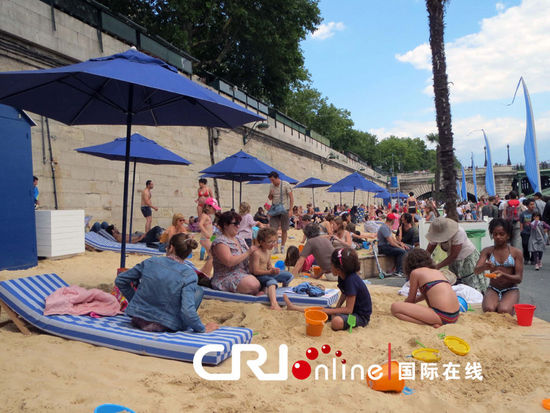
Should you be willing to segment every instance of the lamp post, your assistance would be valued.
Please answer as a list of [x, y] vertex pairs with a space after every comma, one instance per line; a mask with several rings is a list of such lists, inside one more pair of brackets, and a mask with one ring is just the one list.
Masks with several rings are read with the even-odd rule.
[[507, 144], [507, 165], [509, 165], [510, 167], [511, 163], [510, 157], [509, 146], [511, 145]]
[[243, 146], [246, 145], [249, 140], [254, 129], [263, 130], [267, 129], [270, 125], [266, 122], [261, 121], [257, 121], [251, 126], [253, 127], [244, 127], [243, 135]]
[[325, 164], [329, 161], [327, 160], [338, 159], [338, 155], [334, 154], [334, 152], [331, 152], [327, 157], [323, 158], [320, 163], [321, 167], [322, 170]]
[[487, 167], [487, 149], [485, 145], [484, 148], [484, 152], [485, 156], [484, 167]]

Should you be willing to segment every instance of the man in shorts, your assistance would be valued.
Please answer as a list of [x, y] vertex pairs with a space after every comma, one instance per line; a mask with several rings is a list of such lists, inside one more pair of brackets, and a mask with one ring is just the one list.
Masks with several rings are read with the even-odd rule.
[[152, 195], [151, 191], [154, 187], [154, 183], [150, 180], [146, 180], [146, 187], [143, 191], [141, 197], [141, 211], [146, 220], [145, 229], [145, 234], [151, 229], [152, 223], [152, 209], [158, 212], [158, 208], [152, 205], [151, 200]]
[[[281, 180], [278, 173], [273, 170], [268, 176], [272, 184], [269, 192], [268, 199], [272, 201], [272, 207], [277, 204], [283, 204], [284, 206], [285, 212], [279, 215], [270, 215], [268, 212], [269, 218], [269, 226], [277, 231], [281, 227], [281, 242], [280, 253], [284, 255], [290, 220], [289, 213], [293, 208], [294, 203], [292, 190], [289, 183]], [[275, 246], [273, 253], [279, 253], [277, 246]]]

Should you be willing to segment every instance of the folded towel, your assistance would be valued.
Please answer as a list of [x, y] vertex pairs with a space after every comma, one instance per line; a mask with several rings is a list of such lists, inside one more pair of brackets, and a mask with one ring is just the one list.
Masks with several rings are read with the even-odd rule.
[[55, 315], [59, 314], [66, 315], [83, 315], [93, 312], [99, 315], [106, 316], [113, 316], [120, 313], [120, 305], [115, 296], [97, 289], [88, 290], [79, 286], [74, 285], [72, 286], [59, 288], [46, 298], [45, 303], [44, 315]]
[[298, 294], [306, 294], [311, 297], [316, 297], [323, 296], [325, 293], [322, 289], [316, 286], [312, 286], [309, 282], [304, 282], [292, 288], [293, 292], [294, 292]]

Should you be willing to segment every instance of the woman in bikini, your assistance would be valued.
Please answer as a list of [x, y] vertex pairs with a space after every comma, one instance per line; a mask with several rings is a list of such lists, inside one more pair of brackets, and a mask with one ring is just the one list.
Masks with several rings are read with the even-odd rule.
[[514, 304], [518, 303], [519, 299], [519, 289], [517, 285], [522, 282], [523, 270], [523, 253], [520, 249], [510, 246], [509, 241], [511, 239], [512, 225], [510, 221], [499, 218], [494, 218], [489, 225], [489, 231], [494, 241], [494, 246], [483, 249], [474, 271], [478, 274], [486, 271], [490, 271], [490, 283], [484, 295], [482, 306], [484, 312], [494, 312], [514, 314]]
[[409, 196], [406, 202], [407, 202], [408, 213], [409, 213], [414, 216], [416, 214], [417, 210], [417, 202], [413, 192], [409, 192]]
[[210, 198], [214, 198], [212, 190], [207, 186], [207, 179], [201, 178], [199, 180], [198, 197], [196, 201], [197, 203], [197, 216], [201, 217], [205, 203], [206, 199]]
[[[445, 324], [455, 323], [459, 316], [459, 305], [457, 297], [449, 281], [442, 272], [436, 269], [429, 253], [419, 248], [414, 248], [404, 256], [403, 268], [410, 285], [409, 295], [404, 302], [394, 302], [391, 307], [391, 311], [394, 316], [402, 320], [419, 324], [426, 324], [438, 328]], [[416, 304], [425, 299], [428, 306]], [[416, 296], [419, 290], [420, 295]]]

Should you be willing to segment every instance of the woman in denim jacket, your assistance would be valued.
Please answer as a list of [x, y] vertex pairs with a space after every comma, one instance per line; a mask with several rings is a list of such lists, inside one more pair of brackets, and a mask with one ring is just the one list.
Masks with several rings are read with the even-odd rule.
[[[187, 239], [185, 234], [176, 234], [171, 239], [165, 257], [153, 257], [143, 261], [131, 269], [118, 275], [115, 281], [116, 286], [120, 289], [129, 302], [125, 313], [132, 318], [132, 323], [137, 327], [143, 330], [156, 332], [190, 330], [201, 333], [210, 332], [218, 328], [218, 324], [212, 323], [203, 324], [196, 312], [203, 298], [203, 290], [197, 283], [197, 275], [191, 267], [184, 263], [185, 259], [198, 244], [195, 240]], [[138, 289], [133, 289], [136, 284]]]

